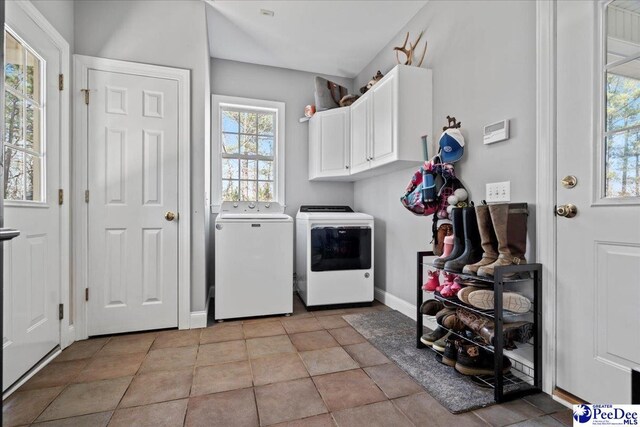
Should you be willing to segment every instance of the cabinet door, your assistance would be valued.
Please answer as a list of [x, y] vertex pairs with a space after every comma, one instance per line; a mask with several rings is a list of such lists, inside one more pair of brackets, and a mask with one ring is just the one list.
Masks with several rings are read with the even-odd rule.
[[395, 98], [395, 81], [396, 77], [395, 75], [373, 86], [372, 103], [372, 128], [373, 130], [371, 155], [372, 159], [372, 167], [385, 162], [395, 154], [395, 143], [394, 139], [395, 131], [395, 124], [394, 119], [396, 107]]
[[342, 108], [326, 112], [322, 112], [320, 127], [320, 159], [319, 176], [340, 176], [349, 174], [349, 142], [350, 138], [349, 121], [349, 108]]
[[351, 106], [351, 173], [356, 173], [370, 168], [369, 155], [369, 138], [370, 134], [369, 127], [369, 116], [370, 98], [366, 97]]

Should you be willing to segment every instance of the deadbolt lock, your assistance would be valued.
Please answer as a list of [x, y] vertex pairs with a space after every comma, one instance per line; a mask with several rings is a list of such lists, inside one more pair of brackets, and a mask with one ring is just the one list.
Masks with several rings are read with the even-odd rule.
[[176, 218], [176, 214], [173, 212], [170, 211], [166, 212], [164, 216], [167, 221], [172, 221]]
[[568, 175], [561, 180], [562, 185], [566, 188], [569, 189], [573, 188], [577, 185], [577, 181], [578, 182], [576, 177], [572, 175]]
[[563, 217], [568, 218], [572, 218], [576, 216], [577, 212], [577, 208], [575, 205], [571, 204], [567, 204], [559, 206], [556, 209], [556, 214]]

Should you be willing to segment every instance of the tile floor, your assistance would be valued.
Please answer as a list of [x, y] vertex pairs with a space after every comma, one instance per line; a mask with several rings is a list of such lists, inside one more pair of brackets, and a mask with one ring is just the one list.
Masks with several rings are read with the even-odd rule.
[[389, 309], [380, 303], [368, 308], [307, 312], [296, 298], [294, 316], [256, 319], [219, 323], [202, 330], [153, 332], [92, 339], [74, 343], [51, 363], [3, 402], [3, 426], [35, 425], [40, 426], [271, 426], [480, 426], [484, 425], [553, 426], [571, 425], [571, 412], [542, 394], [460, 415], [452, 415], [408, 376], [346, 323], [341, 316], [348, 313]]

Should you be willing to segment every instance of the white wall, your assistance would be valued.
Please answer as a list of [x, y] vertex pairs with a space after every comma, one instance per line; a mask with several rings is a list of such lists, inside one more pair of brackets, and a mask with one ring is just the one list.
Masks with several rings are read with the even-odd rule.
[[[446, 123], [446, 115], [453, 115], [461, 121], [466, 143], [464, 158], [456, 164], [458, 174], [477, 203], [484, 199], [484, 187], [487, 182], [511, 180], [511, 200], [529, 202], [533, 214], [535, 189], [535, 2], [522, 0], [513, 2], [495, 1], [433, 1], [428, 3], [355, 79], [354, 87], [363, 86], [379, 68], [385, 74], [397, 63], [391, 47], [401, 45], [408, 30], [414, 38], [423, 29], [429, 44], [424, 67], [433, 69], [433, 130], [440, 130]], [[413, 172], [409, 169], [355, 183], [355, 208], [376, 216], [376, 286], [410, 303], [415, 302], [415, 251], [431, 249], [431, 217], [423, 218], [414, 216], [402, 208], [399, 200]], [[506, 118], [511, 119], [511, 140], [485, 147], [482, 143], [482, 126]], [[529, 217], [529, 237], [534, 235], [534, 214]], [[536, 251], [533, 247], [528, 250], [528, 259]]]
[[[314, 103], [314, 78], [316, 74], [274, 67], [217, 59], [211, 59], [211, 92], [217, 94], [280, 101], [286, 103], [285, 148], [286, 169], [285, 174], [286, 213], [294, 216], [301, 204], [353, 204], [353, 184], [341, 182], [309, 182], [308, 177], [308, 123], [298, 123], [303, 114], [305, 105]], [[353, 82], [349, 79], [331, 76], [323, 76], [350, 89]]]
[[191, 311], [204, 310], [206, 297], [205, 260], [205, 217], [206, 211], [205, 188], [206, 165], [204, 160], [206, 143], [205, 126], [205, 117], [209, 96], [207, 85], [209, 59], [205, 15], [205, 2], [197, 0], [167, 1], [155, 0], [75, 0], [75, 53], [79, 54], [182, 68], [191, 70], [191, 265]]
[[45, 17], [64, 38], [70, 45], [70, 51], [74, 53], [74, 4], [73, 0], [31, 0], [31, 2]]

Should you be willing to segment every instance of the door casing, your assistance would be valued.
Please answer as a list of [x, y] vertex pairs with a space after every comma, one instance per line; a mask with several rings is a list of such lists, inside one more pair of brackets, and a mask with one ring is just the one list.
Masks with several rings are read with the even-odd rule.
[[76, 339], [88, 339], [87, 324], [87, 315], [88, 305], [85, 299], [85, 289], [90, 286], [88, 280], [88, 205], [85, 201], [85, 191], [88, 187], [88, 150], [88, 135], [87, 131], [88, 119], [88, 111], [83, 90], [87, 88], [88, 70], [94, 70], [139, 75], [149, 77], [175, 80], [178, 85], [178, 148], [179, 156], [178, 167], [179, 171], [178, 182], [179, 193], [178, 206], [179, 219], [178, 226], [178, 329], [190, 329], [190, 323], [190, 154], [190, 70], [181, 69], [80, 55], [74, 55], [74, 76], [73, 99], [74, 111], [73, 172], [72, 183], [73, 205], [72, 214], [73, 256], [74, 264], [72, 268], [75, 278], [74, 289], [75, 317]]

